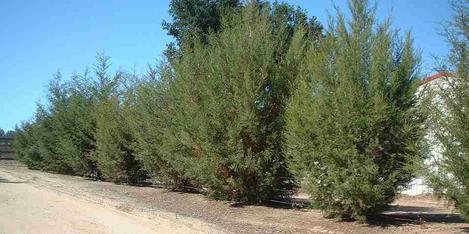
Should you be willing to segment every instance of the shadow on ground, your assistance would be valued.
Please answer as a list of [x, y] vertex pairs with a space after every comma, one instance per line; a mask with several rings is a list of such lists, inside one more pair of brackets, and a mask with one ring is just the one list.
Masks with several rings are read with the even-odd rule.
[[14, 184], [25, 183], [24, 181], [13, 181], [5, 179], [0, 177], [0, 184], [5, 183], [10, 183]]
[[[398, 205], [396, 206], [391, 206], [389, 210], [378, 215], [371, 217], [368, 221], [368, 225], [387, 227], [388, 226], [397, 226], [413, 224], [414, 225], [423, 225], [426, 223], [432, 223], [451, 224], [464, 223], [464, 221], [458, 214], [454, 214], [450, 213], [440, 212], [431, 207], [409, 206]], [[469, 231], [467, 228], [465, 231]]]
[[[387, 227], [409, 225], [423, 225], [426, 223], [430, 223], [451, 224], [464, 223], [464, 220], [457, 214], [441, 213], [431, 207], [415, 206], [404, 206], [401, 205], [397, 206], [391, 206], [389, 210], [380, 214], [369, 217], [366, 225], [373, 226]], [[283, 209], [296, 209], [302, 211], [307, 211], [311, 209], [315, 209], [314, 204], [311, 204], [307, 199], [293, 198], [295, 199], [283, 200], [272, 200], [262, 205], [269, 207]], [[229, 206], [237, 208], [241, 208], [249, 204], [238, 203], [234, 203]], [[469, 233], [469, 228], [463, 228], [462, 232], [466, 232]], [[343, 220], [339, 222], [352, 222], [355, 220]]]

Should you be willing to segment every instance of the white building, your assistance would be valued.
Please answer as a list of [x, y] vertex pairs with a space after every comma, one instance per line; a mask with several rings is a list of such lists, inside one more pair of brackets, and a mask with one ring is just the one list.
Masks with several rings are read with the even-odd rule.
[[[450, 73], [438, 73], [422, 80], [419, 88], [417, 94], [421, 97], [430, 97], [430, 103], [424, 103], [429, 104], [437, 111], [444, 111], [445, 107], [441, 95], [441, 90], [447, 89], [453, 80], [454, 75]], [[441, 156], [442, 149], [441, 144], [436, 140], [435, 133], [430, 130], [428, 130], [425, 136], [425, 138], [429, 146], [428, 158], [426, 160], [424, 164], [431, 165], [434, 160], [438, 160]], [[405, 190], [401, 193], [408, 195], [418, 195], [428, 193], [432, 193], [432, 190], [425, 183], [424, 178], [415, 178], [411, 183], [408, 189]], [[427, 123], [431, 125], [431, 122]]]

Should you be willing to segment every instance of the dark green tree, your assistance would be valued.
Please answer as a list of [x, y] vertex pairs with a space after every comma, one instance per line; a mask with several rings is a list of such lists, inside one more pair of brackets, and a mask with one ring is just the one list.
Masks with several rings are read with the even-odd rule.
[[390, 20], [378, 25], [375, 20], [376, 8], [370, 7], [367, 0], [350, 0], [351, 19], [347, 21], [342, 13], [338, 12], [336, 19], [330, 23], [324, 37], [312, 45], [301, 71], [295, 94], [290, 100], [286, 114], [286, 151], [289, 161], [289, 167], [304, 188], [308, 192], [313, 203], [325, 211], [328, 216], [364, 220], [367, 215], [381, 211], [394, 199], [400, 188], [405, 186], [413, 176], [413, 168], [420, 162], [419, 149], [422, 119], [416, 104], [415, 92], [416, 84], [419, 78], [418, 72], [419, 58], [412, 46], [412, 40], [410, 34], [402, 41], [395, 30], [390, 30]]
[[196, 35], [203, 41], [207, 43], [208, 35], [211, 31], [218, 32], [221, 28], [221, 19], [224, 12], [235, 10], [241, 6], [241, 2], [238, 0], [171, 0], [169, 13], [172, 18], [172, 22], [163, 21], [163, 29], [167, 30], [168, 34], [174, 37], [179, 46], [184, 37], [190, 37], [192, 33]]
[[4, 135], [5, 137], [14, 138], [15, 134], [15, 131], [14, 130], [11, 130], [7, 131]]
[[[170, 14], [172, 18], [172, 22], [163, 21], [163, 27], [168, 33], [176, 39], [176, 43], [170, 43], [164, 55], [171, 60], [177, 57], [179, 45], [180, 47], [185, 39], [187, 46], [194, 38], [205, 44], [208, 44], [208, 37], [210, 33], [216, 33], [222, 30], [222, 19], [227, 15], [238, 14], [245, 6], [241, 1], [237, 0], [172, 0], [170, 4]], [[272, 22], [272, 29], [277, 35], [285, 40], [290, 40], [297, 25], [304, 27], [308, 36], [315, 37], [319, 37], [322, 31], [322, 27], [315, 17], [308, 18], [306, 12], [299, 7], [295, 7], [289, 4], [285, 3], [262, 1], [252, 1], [250, 5], [255, 5], [261, 11], [268, 12], [270, 21]], [[285, 46], [278, 49], [285, 50]]]

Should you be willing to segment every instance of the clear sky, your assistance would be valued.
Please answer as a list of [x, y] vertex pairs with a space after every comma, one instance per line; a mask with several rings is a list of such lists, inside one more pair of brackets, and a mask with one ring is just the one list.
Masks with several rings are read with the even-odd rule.
[[[96, 52], [103, 51], [112, 58], [113, 69], [119, 68], [142, 71], [148, 62], [153, 62], [159, 58], [167, 43], [173, 41], [160, 26], [163, 19], [169, 20], [168, 10], [169, 0], [1, 0], [0, 5], [0, 128], [9, 130], [22, 121], [31, 119], [38, 101], [45, 100], [45, 87], [55, 71], [60, 70], [66, 78], [74, 71], [81, 72], [87, 67], [91, 67], [94, 61]], [[404, 31], [412, 30], [416, 46], [423, 52], [423, 72], [430, 74], [434, 56], [440, 56], [447, 53], [448, 47], [437, 33], [441, 22], [449, 19], [451, 13], [448, 0], [380, 0], [378, 4], [378, 17], [382, 19], [390, 14], [394, 17], [394, 26]], [[317, 16], [321, 22], [326, 23], [328, 12], [334, 14], [333, 1], [329, 0], [287, 0], [287, 2], [300, 6], [308, 11], [309, 15]], [[345, 13], [347, 4], [345, 0], [334, 1]]]

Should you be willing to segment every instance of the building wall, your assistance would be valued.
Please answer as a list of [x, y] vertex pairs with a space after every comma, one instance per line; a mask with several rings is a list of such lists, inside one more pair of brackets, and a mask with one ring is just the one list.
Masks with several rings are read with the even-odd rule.
[[[437, 74], [423, 80], [421, 85], [418, 90], [417, 95], [422, 99], [426, 98], [430, 98], [430, 102], [421, 103], [421, 104], [430, 105], [434, 108], [435, 111], [440, 111], [445, 112], [445, 106], [441, 94], [442, 90], [448, 89], [450, 83], [455, 80], [447, 75], [443, 74]], [[436, 161], [440, 160], [443, 148], [436, 138], [436, 134], [432, 128], [431, 122], [428, 122], [427, 124], [429, 128], [426, 133], [425, 138], [426, 143], [429, 148], [427, 157], [425, 161], [424, 160], [425, 165], [429, 166], [431, 170], [435, 170], [438, 168], [433, 167]], [[426, 181], [422, 177], [418, 177], [412, 181], [407, 189], [406, 189], [401, 193], [408, 195], [418, 195], [423, 194], [432, 193], [432, 189], [426, 185]]]

